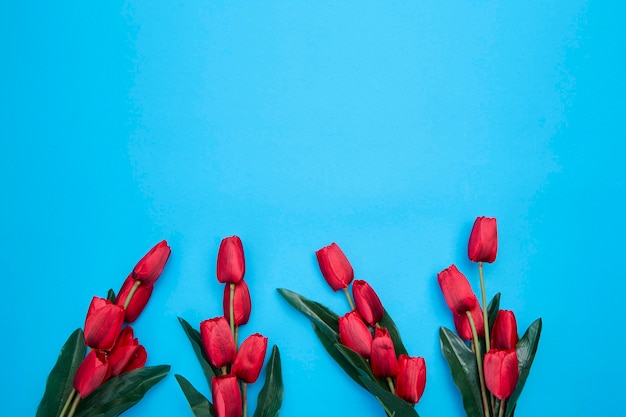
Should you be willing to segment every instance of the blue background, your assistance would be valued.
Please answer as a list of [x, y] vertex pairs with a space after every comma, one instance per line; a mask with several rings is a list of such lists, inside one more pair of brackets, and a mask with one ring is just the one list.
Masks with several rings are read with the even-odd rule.
[[[286, 396], [281, 415], [384, 415], [373, 398], [346, 377], [324, 351], [306, 320], [278, 296], [276, 287], [287, 287], [345, 313], [346, 299], [328, 289], [317, 267], [313, 251], [335, 241], [344, 249], [359, 278], [369, 280], [396, 321], [411, 354], [426, 357], [428, 385], [417, 409], [421, 416], [463, 416], [461, 401], [439, 349], [438, 327], [454, 325], [436, 283], [436, 273], [455, 262], [478, 290], [477, 269], [466, 259], [466, 242], [475, 216], [486, 215], [498, 218], [500, 245], [497, 262], [486, 267], [487, 296], [502, 291], [502, 307], [515, 311], [521, 332], [539, 316], [545, 321], [539, 352], [517, 410], [517, 415], [620, 415], [626, 365], [623, 360], [624, 238], [624, 155], [626, 8], [618, 3], [576, 0], [559, 2], [525, 1], [306, 2], [302, 1], [231, 2], [213, 1], [113, 1], [101, 2], [3, 2], [0, 6], [0, 185], [0, 273], [2, 277], [0, 415], [33, 415], [61, 346], [71, 331], [82, 325], [91, 296], [118, 288], [137, 260], [155, 243], [166, 238], [174, 252], [147, 308], [133, 327], [149, 353], [149, 365], [171, 363], [173, 372], [126, 415], [190, 415], [173, 373], [183, 374], [207, 395], [209, 391], [176, 316], [195, 324], [221, 313], [222, 286], [215, 279], [215, 260], [220, 239], [237, 233], [244, 243], [254, 313], [242, 333], [261, 332], [281, 348]], [[253, 399], [262, 384], [252, 387]]]

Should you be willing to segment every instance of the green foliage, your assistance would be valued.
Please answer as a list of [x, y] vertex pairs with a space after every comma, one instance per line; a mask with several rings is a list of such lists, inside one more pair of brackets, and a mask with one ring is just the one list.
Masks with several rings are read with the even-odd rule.
[[182, 375], [176, 374], [175, 377], [188, 402], [195, 417], [215, 417], [213, 407], [210, 401], [194, 388], [192, 384], [186, 379]]
[[277, 417], [282, 404], [284, 389], [282, 377], [280, 354], [277, 346], [273, 346], [272, 352], [265, 369], [266, 376], [264, 385], [259, 393], [257, 401], [257, 406], [253, 417]]

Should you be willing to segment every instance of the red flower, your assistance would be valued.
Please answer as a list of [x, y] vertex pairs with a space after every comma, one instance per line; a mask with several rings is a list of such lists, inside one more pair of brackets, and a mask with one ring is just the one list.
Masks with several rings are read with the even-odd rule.
[[478, 300], [471, 287], [466, 277], [459, 271], [455, 265], [451, 265], [437, 275], [438, 281], [448, 307], [456, 314], [463, 315], [468, 311], [472, 310], [478, 304]]
[[415, 404], [419, 401], [424, 391], [426, 382], [426, 368], [424, 359], [421, 357], [410, 357], [401, 353], [398, 360], [399, 366], [399, 372], [396, 379], [396, 395], [410, 403]]
[[218, 252], [217, 267], [217, 278], [220, 283], [236, 284], [243, 279], [245, 272], [245, 261], [242, 242], [238, 236], [233, 236], [222, 239]]
[[[146, 285], [142, 284], [138, 286], [133, 295], [130, 302], [125, 310], [125, 316], [124, 320], [129, 323], [134, 322], [142, 312], [150, 298], [153, 291], [153, 285]], [[136, 282], [131, 273], [124, 282], [115, 300], [115, 304], [122, 307]]]
[[519, 338], [517, 331], [516, 319], [514, 313], [509, 310], [499, 310], [494, 323], [491, 335], [491, 349], [515, 349]]
[[96, 349], [110, 350], [113, 346], [123, 324], [124, 318], [124, 310], [121, 306], [116, 305], [105, 299], [97, 297], [93, 297], [87, 313], [84, 329], [84, 336], [85, 344], [90, 347]]
[[509, 398], [515, 389], [519, 376], [517, 355], [515, 349], [507, 350], [502, 350], [492, 349], [484, 356], [484, 369], [485, 383], [490, 392], [501, 400]]
[[325, 279], [334, 291], [337, 291], [347, 287], [352, 281], [354, 277], [353, 269], [348, 260], [340, 248], [335, 242], [330, 245], [325, 247], [315, 252], [321, 272]]
[[379, 298], [371, 286], [366, 281], [360, 280], [355, 280], [353, 284], [352, 288], [356, 309], [359, 313], [365, 322], [372, 326], [373, 326], [381, 320], [384, 312], [382, 304]]
[[147, 355], [145, 348], [139, 344], [138, 339], [134, 337], [133, 330], [129, 325], [121, 331], [113, 348], [108, 357], [111, 370], [111, 376], [116, 376], [129, 371], [142, 367], [146, 363]]
[[200, 325], [201, 335], [202, 340], [205, 351], [209, 359], [214, 366], [220, 368], [232, 364], [236, 355], [236, 348], [234, 338], [228, 323], [224, 317], [219, 317], [203, 321]]
[[153, 247], [137, 264], [134, 268], [132, 274], [135, 279], [140, 280], [142, 284], [150, 286], [157, 280], [163, 270], [171, 252], [170, 248], [165, 240], [163, 240]]
[[399, 366], [392, 340], [387, 330], [383, 328], [377, 328], [375, 332], [375, 336], [372, 343], [371, 360], [372, 371], [376, 377], [389, 377], [397, 375], [399, 371]]
[[263, 365], [267, 348], [268, 339], [260, 334], [256, 333], [249, 336], [241, 345], [232, 367], [232, 373], [246, 383], [253, 383], [257, 380]]
[[356, 311], [352, 311], [343, 316], [338, 318], [339, 332], [340, 340], [342, 344], [348, 347], [356, 352], [364, 358], [370, 358], [372, 347], [372, 336], [367, 326]]
[[[251, 311], [251, 300], [249, 290], [245, 280], [241, 280], [239, 283], [235, 284], [234, 295], [234, 319], [235, 325], [239, 326], [248, 323]], [[224, 289], [223, 304], [224, 316], [230, 324], [230, 286], [228, 284]]]
[[488, 218], [483, 216], [476, 219], [471, 232], [468, 245], [468, 253], [469, 259], [475, 262], [485, 262], [490, 263], [494, 262], [496, 258], [498, 242], [497, 237], [497, 226], [495, 218]]
[[110, 376], [110, 370], [106, 355], [103, 351], [97, 350], [91, 350], [82, 361], [75, 374], [73, 382], [73, 387], [80, 395], [84, 399], [99, 387]]
[[211, 387], [214, 412], [215, 410], [216, 417], [242, 417], [242, 400], [237, 378], [233, 375], [221, 375], [211, 379]]
[[[453, 316], [456, 329], [458, 334], [462, 339], [467, 340], [472, 340], [473, 338], [470, 322], [468, 317], [466, 313], [462, 314], [458, 314], [454, 313]], [[478, 337], [484, 337], [484, 323], [482, 310], [479, 304], [476, 304], [475, 307], [470, 310], [476, 329]]]

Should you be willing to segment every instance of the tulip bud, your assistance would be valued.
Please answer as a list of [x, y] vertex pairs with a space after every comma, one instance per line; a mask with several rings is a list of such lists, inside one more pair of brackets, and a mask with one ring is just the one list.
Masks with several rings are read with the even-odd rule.
[[123, 324], [124, 318], [124, 309], [103, 298], [93, 297], [87, 313], [84, 329], [84, 336], [85, 344], [90, 347], [96, 349], [110, 350], [114, 344], [117, 337]]
[[499, 310], [494, 323], [491, 335], [491, 349], [515, 349], [519, 338], [517, 331], [516, 319], [514, 313], [509, 310]]
[[238, 236], [233, 236], [222, 239], [218, 252], [217, 267], [217, 278], [220, 283], [236, 284], [243, 279], [245, 272], [245, 261], [242, 242]]
[[399, 368], [399, 372], [396, 379], [396, 390], [395, 392], [397, 396], [412, 404], [416, 404], [420, 399], [424, 391], [426, 382], [426, 368], [424, 359], [421, 357], [410, 357], [402, 353], [398, 358]]
[[165, 240], [163, 240], [153, 247], [137, 264], [134, 268], [132, 274], [136, 280], [140, 280], [142, 284], [150, 286], [156, 281], [162, 272], [169, 257], [171, 252], [170, 248]]
[[[473, 336], [469, 319], [466, 313], [460, 314], [453, 313], [454, 322], [456, 327], [457, 333], [462, 339], [467, 340], [472, 340]], [[482, 310], [479, 304], [476, 304], [476, 306], [470, 310], [471, 315], [473, 319], [476, 329], [478, 337], [484, 337], [485, 333], [484, 328], [484, 322]]]
[[111, 370], [111, 376], [116, 376], [129, 371], [142, 367], [145, 363], [147, 359], [147, 354], [144, 347], [138, 344], [138, 338], [134, 338], [133, 330], [130, 326], [126, 326], [120, 333], [115, 344], [108, 357]]
[[515, 349], [507, 350], [500, 350], [492, 349], [484, 356], [484, 371], [485, 383], [489, 391], [499, 399], [502, 400], [509, 398], [515, 389], [519, 377], [518, 362], [517, 354]]
[[[153, 291], [153, 285], [146, 285], [142, 284], [138, 286], [133, 294], [129, 303], [125, 310], [124, 320], [129, 323], [131, 323], [135, 321], [141, 313], [147, 304]], [[131, 273], [124, 282], [115, 300], [115, 304], [123, 307], [124, 304], [133, 287], [137, 281], [133, 277]]]
[[[234, 321], [236, 326], [239, 326], [248, 323], [251, 311], [251, 300], [249, 290], [245, 280], [241, 280], [239, 283], [235, 284], [234, 293]], [[230, 325], [230, 286], [226, 285], [224, 289], [223, 304], [224, 315]]]
[[496, 258], [498, 242], [497, 239], [497, 226], [495, 218], [488, 218], [483, 216], [476, 219], [471, 232], [468, 245], [468, 258], [474, 262], [485, 262], [490, 263], [494, 262]]
[[315, 252], [321, 272], [325, 279], [334, 291], [337, 291], [346, 287], [351, 283], [354, 277], [353, 269], [345, 255], [335, 242]]
[[256, 333], [243, 340], [232, 367], [232, 372], [238, 378], [247, 383], [254, 383], [258, 378], [264, 363], [267, 347], [268, 339], [260, 334]]
[[352, 311], [343, 316], [338, 318], [339, 332], [340, 340], [342, 344], [348, 347], [356, 352], [364, 358], [370, 358], [372, 347], [372, 336], [370, 331], [359, 315], [356, 311]]
[[206, 353], [210, 361], [215, 367], [220, 368], [232, 364], [236, 355], [236, 348], [234, 338], [228, 323], [224, 317], [217, 317], [201, 322], [200, 326], [202, 342]]
[[211, 379], [211, 386], [213, 405], [216, 417], [242, 417], [242, 400], [237, 378], [233, 375], [221, 375]]
[[375, 332], [375, 336], [372, 343], [371, 358], [371, 365], [374, 375], [379, 378], [394, 376], [398, 374], [399, 370], [398, 362], [392, 340], [387, 330], [383, 328], [377, 328]]
[[97, 350], [91, 350], [85, 357], [76, 371], [73, 382], [73, 387], [80, 395], [84, 399], [99, 387], [109, 376], [110, 370], [106, 355], [103, 351]]
[[466, 277], [459, 271], [455, 265], [452, 265], [445, 269], [437, 275], [438, 281], [448, 307], [456, 314], [463, 315], [468, 311], [472, 309], [478, 304], [478, 300], [471, 287]]
[[384, 312], [382, 304], [379, 298], [371, 286], [366, 281], [360, 280], [355, 280], [353, 284], [352, 289], [356, 309], [359, 313], [365, 322], [372, 326], [373, 326], [381, 320]]

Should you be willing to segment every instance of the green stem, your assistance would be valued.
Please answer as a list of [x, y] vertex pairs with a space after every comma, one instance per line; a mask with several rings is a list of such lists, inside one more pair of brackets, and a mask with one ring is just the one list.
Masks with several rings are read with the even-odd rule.
[[395, 387], [393, 381], [391, 377], [387, 377], [387, 382], [390, 389], [391, 393], [395, 395]]
[[346, 296], [348, 300], [349, 305], [350, 305], [351, 310], [355, 310], [355, 306], [351, 296], [347, 287], [345, 287], [344, 290]]
[[480, 281], [481, 290], [482, 296], [483, 312], [483, 316], [485, 333], [486, 353], [488, 353], [490, 349], [490, 332], [487, 307], [485, 286], [484, 282], [483, 267], [483, 262], [478, 262]]
[[242, 400], [243, 404], [242, 407], [242, 411], [243, 417], [246, 417], [247, 413], [247, 383], [243, 382], [242, 393]]
[[475, 349], [475, 353], [479, 375], [480, 385], [484, 411], [485, 417], [490, 417], [489, 408], [487, 400], [485, 384], [484, 380], [482, 360], [481, 350], [478, 338], [476, 327], [472, 316], [469, 310], [466, 314], [469, 320], [471, 328], [474, 341]]
[[[233, 335], [233, 338], [235, 338], [235, 330], [234, 309], [234, 302], [235, 284], [230, 284], [230, 302], [229, 311], [230, 323], [231, 331]], [[235, 345], [237, 345], [236, 342]]]
[[76, 395], [72, 403], [72, 405], [67, 415], [67, 417], [73, 417], [75, 413], [78, 406], [79, 402], [81, 399], [80, 395]]
[[61, 412], [59, 416], [60, 417], [64, 417], [67, 411], [74, 399], [74, 396], [77, 395], [77, 391], [74, 389], [72, 389], [69, 395]]
[[125, 301], [123, 306], [124, 310], [126, 310], [131, 301], [134, 294], [138, 288], [141, 284], [141, 281], [137, 280], [134, 284]]
[[500, 407], [498, 417], [503, 417], [504, 415], [504, 411], [506, 408], [506, 401], [504, 398], [500, 403]]

